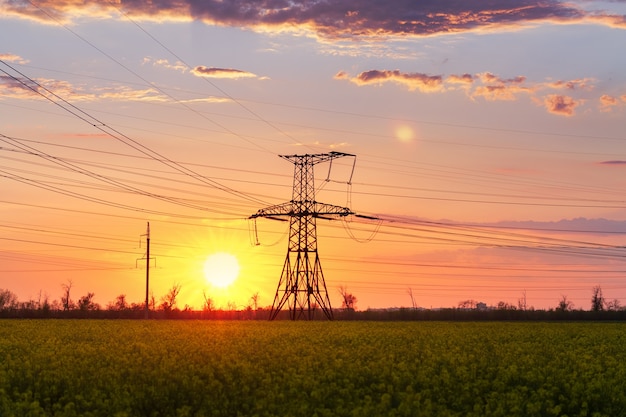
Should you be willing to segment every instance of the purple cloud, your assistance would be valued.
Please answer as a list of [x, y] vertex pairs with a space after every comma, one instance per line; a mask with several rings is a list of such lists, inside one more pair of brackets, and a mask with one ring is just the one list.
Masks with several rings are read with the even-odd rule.
[[[492, 0], [465, 2], [454, 0], [396, 0], [392, 3], [381, 0], [349, 0], [345, 1], [317, 0], [159, 0], [150, 1], [126, 0], [121, 3], [123, 11], [136, 18], [148, 18], [156, 20], [201, 20], [212, 24], [270, 29], [308, 30], [327, 38], [342, 38], [368, 36], [423, 36], [516, 26], [543, 21], [553, 21], [561, 23], [577, 23], [584, 19], [600, 24], [625, 27], [625, 17], [600, 13], [588, 13], [570, 3], [554, 0]], [[118, 6], [106, 0], [85, 2], [81, 0], [42, 0], [37, 3], [39, 7], [57, 18], [68, 19], [79, 11], [83, 13], [119, 15]], [[5, 15], [17, 15], [37, 20], [49, 19], [26, 0], [15, 0], [0, 4], [0, 11]]]
[[195, 75], [200, 77], [215, 78], [227, 78], [231, 79], [248, 78], [256, 78], [256, 75], [250, 72], [245, 71], [236, 69], [228, 68], [218, 68], [212, 67], [196, 66], [191, 72]]

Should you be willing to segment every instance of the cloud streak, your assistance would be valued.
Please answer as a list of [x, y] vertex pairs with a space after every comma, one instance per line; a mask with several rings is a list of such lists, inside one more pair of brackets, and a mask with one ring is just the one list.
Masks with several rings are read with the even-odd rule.
[[601, 11], [589, 12], [563, 1], [509, 0], [470, 2], [463, 2], [452, 0], [427, 0], [417, 3], [412, 0], [395, 0], [393, 5], [377, 0], [349, 0], [340, 2], [329, 0], [188, 0], [126, 1], [119, 7], [105, 0], [86, 2], [78, 0], [44, 0], [37, 2], [38, 8], [26, 0], [15, 0], [0, 4], [0, 11], [6, 16], [13, 16], [50, 23], [50, 16], [57, 20], [67, 22], [78, 16], [117, 17], [123, 12], [134, 18], [162, 21], [201, 20], [210, 24], [253, 28], [259, 30], [308, 32], [327, 39], [340, 39], [360, 37], [409, 36], [428, 36], [432, 35], [519, 28], [544, 22], [563, 24], [590, 23], [626, 29], [626, 17]]
[[619, 166], [626, 166], [626, 160], [607, 160], [609, 161], [604, 161], [598, 163], [602, 165]]
[[[577, 107], [583, 105], [585, 100], [572, 97], [576, 92], [593, 92], [594, 80], [589, 78], [581, 79], [538, 82], [529, 82], [526, 76], [518, 76], [511, 78], [503, 78], [488, 72], [472, 75], [467, 73], [459, 75], [432, 75], [417, 73], [402, 72], [398, 70], [368, 70], [353, 76], [342, 70], [333, 77], [338, 80], [346, 80], [360, 87], [375, 85], [380, 86], [386, 83], [392, 83], [403, 86], [410, 92], [441, 93], [463, 90], [471, 100], [483, 99], [489, 101], [513, 101], [518, 100], [520, 96], [530, 97], [535, 103], [546, 108], [549, 113], [562, 116], [573, 116]], [[619, 99], [604, 95], [599, 100], [601, 111], [607, 111], [606, 109], [619, 104]]]
[[191, 73], [199, 77], [214, 78], [229, 79], [252, 78], [257, 78], [256, 74], [246, 71], [236, 69], [228, 68], [219, 68], [211, 67], [197, 66], [191, 70]]
[[76, 86], [66, 81], [47, 79], [37, 79], [33, 82], [27, 79], [15, 78], [7, 76], [0, 76], [0, 97], [5, 98], [11, 98], [23, 100], [43, 99], [51, 94], [47, 90], [51, 91], [67, 100], [75, 102], [91, 102], [103, 100], [124, 101], [140, 101], [163, 102], [170, 100], [154, 89], [150, 88], [140, 89], [134, 89], [127, 87], [121, 87], [93, 88], [89, 91], [80, 86]]
[[369, 85], [381, 85], [384, 83], [391, 82], [406, 86], [409, 91], [413, 91], [418, 90], [422, 92], [432, 92], [441, 90], [443, 82], [442, 76], [430, 76], [426, 74], [418, 73], [404, 73], [397, 70], [372, 70], [363, 72], [352, 78], [346, 73], [342, 71], [335, 75], [335, 79], [346, 79], [360, 86]]

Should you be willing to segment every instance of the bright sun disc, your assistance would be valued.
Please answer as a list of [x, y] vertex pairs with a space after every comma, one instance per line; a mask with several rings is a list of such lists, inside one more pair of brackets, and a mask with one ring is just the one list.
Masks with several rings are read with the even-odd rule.
[[239, 264], [236, 257], [228, 253], [221, 252], [210, 255], [204, 263], [204, 274], [207, 281], [213, 285], [220, 288], [225, 288], [231, 285], [236, 279], [239, 273]]

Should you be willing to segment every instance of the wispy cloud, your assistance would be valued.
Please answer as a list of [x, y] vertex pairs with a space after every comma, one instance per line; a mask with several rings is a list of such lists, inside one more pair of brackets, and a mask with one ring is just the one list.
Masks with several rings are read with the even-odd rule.
[[21, 56], [10, 53], [0, 53], [0, 59], [7, 62], [12, 62], [20, 64], [27, 64], [29, 61], [21, 57]]
[[191, 70], [192, 74], [193, 74], [199, 77], [214, 78], [230, 79], [251, 78], [258, 78], [256, 74], [246, 71], [236, 69], [228, 68], [221, 68], [211, 67], [197, 66]]
[[340, 72], [335, 75], [335, 79], [346, 79], [360, 86], [367, 85], [380, 85], [387, 82], [391, 82], [403, 85], [407, 87], [409, 91], [413, 91], [418, 90], [422, 92], [431, 92], [440, 90], [442, 88], [443, 80], [441, 76], [431, 76], [421, 73], [404, 73], [397, 70], [370, 70], [359, 74], [355, 77], [351, 77], [345, 72]]
[[95, 87], [88, 90], [79, 85], [74, 85], [66, 81], [50, 79], [37, 79], [33, 82], [26, 79], [14, 78], [7, 76], [0, 76], [0, 97], [25, 100], [42, 99], [50, 94], [48, 91], [52, 91], [57, 95], [69, 101], [78, 102], [91, 102], [103, 100], [126, 101], [141, 101], [162, 102], [170, 100], [153, 88], [135, 89], [126, 86], [112, 87]]
[[417, 3], [411, 0], [398, 0], [391, 4], [377, 0], [348, 0], [339, 2], [328, 0], [309, 1], [305, 0], [284, 1], [280, 0], [163, 0], [147, 2], [124, 2], [120, 4], [102, 0], [87, 2], [79, 0], [43, 0], [37, 2], [37, 7], [27, 0], [14, 0], [0, 4], [0, 12], [6, 16], [15, 16], [50, 23], [48, 14], [58, 20], [69, 21], [76, 16], [115, 17], [122, 11], [135, 18], [163, 21], [198, 20], [217, 25], [247, 27], [260, 30], [308, 32], [327, 39], [341, 39], [359, 37], [404, 36], [422, 36], [525, 27], [543, 22], [566, 24], [591, 23], [619, 28], [626, 28], [626, 17], [601, 11], [586, 11], [570, 2], [551, 0], [504, 0], [496, 2], [461, 2], [453, 0], [427, 0]]
[[600, 110], [606, 112], [610, 112], [616, 107], [621, 106], [626, 104], [626, 95], [622, 95], [621, 97], [617, 97], [604, 94], [599, 99], [600, 106]]
[[[333, 77], [338, 80], [347, 80], [359, 86], [380, 85], [390, 82], [404, 86], [410, 92], [444, 93], [460, 90], [465, 91], [469, 99], [473, 100], [482, 99], [490, 101], [513, 101], [518, 100], [520, 96], [530, 97], [535, 103], [545, 107], [548, 112], [556, 115], [567, 116], [574, 116], [576, 108], [583, 104], [584, 100], [567, 95], [554, 93], [564, 91], [573, 94], [580, 91], [589, 92], [594, 89], [594, 80], [589, 78], [583, 79], [531, 82], [526, 77], [521, 75], [510, 78], [503, 78], [495, 74], [487, 72], [473, 75], [467, 73], [460, 75], [433, 75], [418, 73], [402, 72], [398, 70], [367, 70], [352, 77], [347, 71], [340, 71]], [[608, 105], [609, 99], [605, 98], [602, 105]]]
[[159, 67], [172, 70], [178, 71], [184, 73], [188, 71], [187, 65], [182, 62], [178, 61], [174, 63], [170, 63], [168, 59], [154, 59], [150, 57], [145, 57], [143, 60], [143, 64], [150, 64], [155, 67]]

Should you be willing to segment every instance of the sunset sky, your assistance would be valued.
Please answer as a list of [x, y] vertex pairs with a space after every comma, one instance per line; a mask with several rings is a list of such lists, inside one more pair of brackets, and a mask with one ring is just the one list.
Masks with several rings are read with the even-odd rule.
[[[44, 296], [59, 300], [63, 286], [71, 282], [74, 300], [92, 291], [103, 308], [121, 293], [131, 302], [144, 302], [146, 223], [151, 229], [151, 289], [157, 301], [174, 285], [180, 285], [179, 307], [201, 308], [204, 291], [220, 307], [245, 307], [256, 292], [261, 306], [271, 305], [287, 251], [287, 223], [248, 217], [263, 208], [291, 200], [294, 165], [278, 156], [341, 151], [353, 155], [315, 166], [317, 201], [350, 208], [356, 213], [378, 217], [379, 221], [355, 217], [318, 223], [319, 252], [333, 307], [341, 307], [340, 285], [357, 296], [357, 309], [411, 306], [410, 290], [416, 305], [429, 308], [457, 306], [462, 300], [515, 304], [525, 294], [528, 307], [551, 308], [565, 295], [578, 308], [589, 309], [593, 286], [600, 285], [606, 298], [626, 303], [626, 1], [376, 1], [190, 0], [120, 1], [0, 1], [0, 288], [12, 290], [23, 301]], [[236, 256], [241, 270], [234, 284], [223, 290], [207, 283], [202, 270], [206, 257], [219, 251]]]

